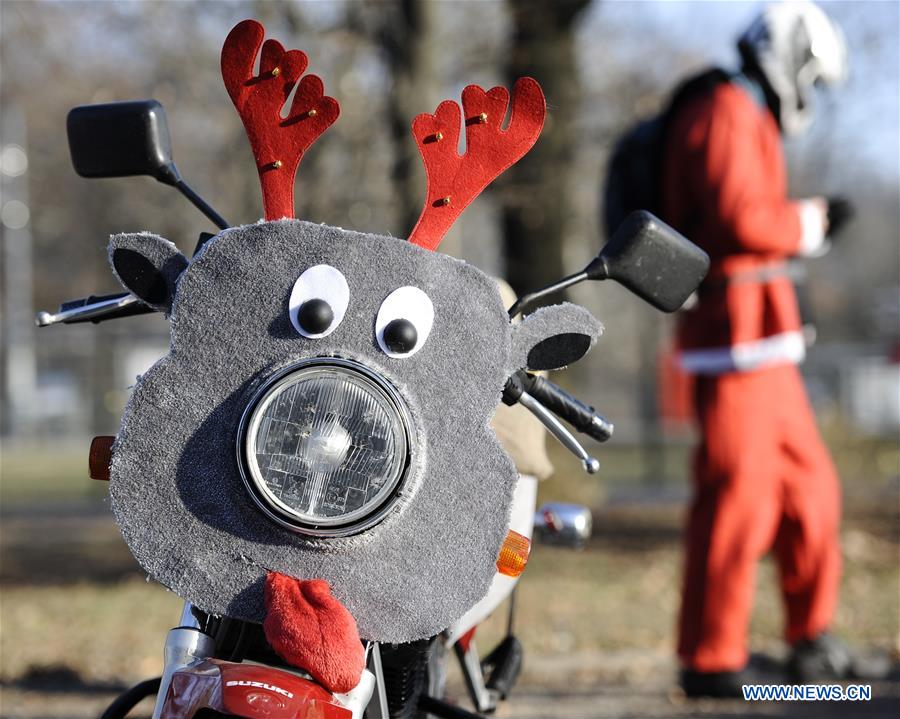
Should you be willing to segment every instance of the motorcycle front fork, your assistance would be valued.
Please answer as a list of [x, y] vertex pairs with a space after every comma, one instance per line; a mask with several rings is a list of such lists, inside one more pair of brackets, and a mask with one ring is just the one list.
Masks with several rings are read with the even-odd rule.
[[185, 602], [179, 626], [168, 632], [164, 648], [164, 669], [153, 713], [152, 719], [160, 719], [172, 677], [176, 672], [195, 662], [205, 660], [215, 655], [215, 640], [200, 630], [200, 625], [193, 613], [191, 604]]
[[477, 712], [481, 713], [494, 712], [501, 697], [497, 689], [487, 688], [479, 654], [473, 638], [465, 649], [458, 643], [453, 647], [459, 661], [466, 687]]
[[[201, 626], [190, 603], [185, 602], [179, 625], [168, 632], [164, 648], [164, 667], [158, 690], [152, 719], [160, 719], [166, 711], [166, 703], [173, 676], [180, 671], [216, 656], [216, 640], [202, 629], [209, 631], [209, 626]], [[351, 712], [353, 719], [363, 719], [364, 715], [372, 719], [388, 719], [389, 714], [386, 698], [384, 673], [378, 644], [372, 642], [366, 647], [368, 671], [364, 671], [359, 685], [349, 693], [333, 695], [336, 703]], [[303, 678], [312, 681], [308, 675], [302, 674]], [[278, 669], [280, 673], [286, 670]]]
[[[485, 598], [445, 634], [434, 639], [427, 657], [427, 683], [421, 690], [426, 702], [433, 706], [428, 712], [430, 716], [464, 716], [466, 711], [444, 704], [441, 699], [444, 695], [448, 649], [452, 646], [459, 663], [467, 690], [476, 711], [483, 714], [494, 711], [499, 701], [506, 698], [521, 669], [522, 646], [512, 633], [515, 604], [514, 583], [503, 577]], [[573, 547], [582, 546], [591, 533], [590, 511], [583, 507], [561, 504], [546, 504], [535, 513], [536, 479], [523, 477], [518, 488], [513, 514], [513, 528], [530, 537], [533, 528], [545, 543]], [[216, 642], [208, 633], [220, 636], [207, 618], [203, 627], [195, 616], [191, 605], [186, 603], [178, 626], [168, 633], [164, 652], [165, 667], [153, 717], [159, 719], [173, 674], [192, 663], [214, 656]], [[356, 696], [350, 702], [354, 719], [361, 719], [364, 710], [367, 719], [387, 719], [391, 711], [381, 647], [375, 642], [367, 645], [367, 668], [374, 687], [371, 697], [362, 701]], [[507, 637], [482, 661], [471, 634], [484, 618], [497, 609], [506, 597], [510, 600]], [[395, 659], [392, 647], [387, 647], [389, 656]]]

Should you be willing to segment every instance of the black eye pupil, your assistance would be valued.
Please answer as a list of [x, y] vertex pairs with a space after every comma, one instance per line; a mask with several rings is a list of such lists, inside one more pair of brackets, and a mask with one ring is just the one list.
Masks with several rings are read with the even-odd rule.
[[403, 353], [411, 351], [415, 347], [417, 339], [417, 332], [414, 326], [409, 320], [403, 319], [395, 319], [386, 325], [383, 332], [383, 337], [385, 345], [390, 351], [397, 353]]
[[313, 335], [325, 332], [330, 326], [334, 318], [334, 314], [329, 304], [325, 301], [321, 299], [316, 298], [308, 300], [301, 305], [297, 313], [297, 321], [301, 328], [306, 332]]

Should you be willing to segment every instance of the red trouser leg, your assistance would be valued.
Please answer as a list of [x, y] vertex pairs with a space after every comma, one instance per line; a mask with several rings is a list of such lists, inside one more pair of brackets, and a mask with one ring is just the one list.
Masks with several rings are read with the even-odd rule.
[[784, 419], [786, 427], [782, 435], [782, 449], [783, 513], [775, 544], [786, 611], [785, 639], [790, 643], [815, 636], [831, 625], [836, 608], [841, 569], [841, 556], [839, 544], [839, 527], [841, 502], [839, 481], [830, 456], [820, 437], [799, 373], [792, 366], [786, 374], [779, 397], [791, 410]]
[[686, 571], [681, 610], [678, 654], [685, 665], [699, 671], [739, 670], [747, 661], [747, 633], [758, 561], [776, 542], [789, 618], [789, 638], [817, 631], [830, 622], [835, 602], [839, 565], [836, 530], [839, 507], [836, 476], [817, 432], [799, 375], [794, 367], [781, 368], [698, 379], [697, 408], [703, 439], [694, 459], [695, 493], [688, 522]]
[[702, 438], [694, 459], [694, 496], [688, 521], [686, 566], [680, 622], [679, 655], [684, 665], [699, 671], [724, 671], [741, 669], [747, 661], [747, 633], [758, 561], [771, 545], [780, 519], [777, 437], [766, 371], [697, 378], [697, 409]]

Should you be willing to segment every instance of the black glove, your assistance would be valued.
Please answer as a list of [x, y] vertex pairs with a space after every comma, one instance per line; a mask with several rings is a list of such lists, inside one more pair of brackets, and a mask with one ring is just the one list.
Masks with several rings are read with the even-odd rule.
[[827, 199], [828, 205], [827, 211], [828, 227], [827, 237], [833, 240], [856, 214], [856, 209], [852, 202], [848, 199], [844, 197], [831, 197]]

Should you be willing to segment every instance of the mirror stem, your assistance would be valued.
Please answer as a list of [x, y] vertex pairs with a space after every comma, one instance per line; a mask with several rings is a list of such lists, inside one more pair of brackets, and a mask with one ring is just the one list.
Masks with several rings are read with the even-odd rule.
[[195, 192], [183, 179], [179, 178], [174, 185], [183, 195], [221, 230], [228, 229], [231, 225]]
[[559, 281], [534, 292], [526, 294], [519, 298], [510, 308], [508, 312], [510, 320], [514, 318], [519, 314], [527, 312], [529, 310], [541, 300], [554, 293], [558, 292], [578, 283], [588, 279], [588, 274], [585, 270], [581, 272], [571, 275]]
[[174, 187], [221, 230], [228, 229], [231, 225], [195, 192], [182, 178], [174, 162], [170, 162], [160, 168], [155, 176], [158, 181]]

